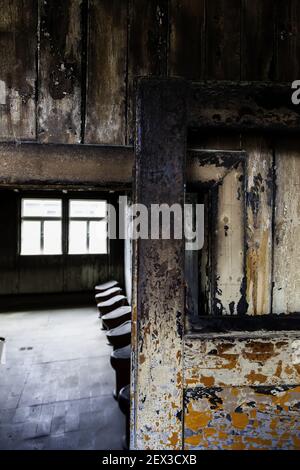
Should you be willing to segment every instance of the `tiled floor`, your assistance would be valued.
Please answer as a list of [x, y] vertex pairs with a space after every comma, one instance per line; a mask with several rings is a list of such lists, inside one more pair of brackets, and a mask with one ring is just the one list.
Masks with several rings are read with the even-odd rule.
[[16, 313], [0, 314], [0, 336], [7, 337], [6, 365], [0, 365], [0, 449], [121, 449], [121, 440], [124, 428], [124, 418], [112, 396], [114, 385], [114, 373], [110, 366], [109, 360], [111, 349], [106, 343], [105, 334], [100, 329], [96, 310], [90, 307], [73, 309], [34, 311]]

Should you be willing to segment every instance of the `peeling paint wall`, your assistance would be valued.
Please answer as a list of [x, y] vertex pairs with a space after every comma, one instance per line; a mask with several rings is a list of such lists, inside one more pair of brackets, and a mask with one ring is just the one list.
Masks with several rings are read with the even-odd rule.
[[185, 390], [185, 450], [269, 450], [273, 449], [294, 450], [300, 450], [300, 419], [299, 415], [300, 397], [300, 386], [291, 385], [276, 387], [218, 387], [190, 389]]
[[184, 344], [184, 449], [198, 449], [300, 449], [300, 417], [299, 413], [300, 401], [300, 333], [273, 333], [241, 334], [230, 334], [226, 336], [211, 335], [203, 338], [186, 338]]

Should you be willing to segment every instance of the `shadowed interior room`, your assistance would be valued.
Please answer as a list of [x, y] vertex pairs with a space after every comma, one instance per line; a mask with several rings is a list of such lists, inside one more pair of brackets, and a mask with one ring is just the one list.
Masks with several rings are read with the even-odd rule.
[[0, 0], [0, 450], [300, 450], [300, 136], [300, 1], [287, 0]]

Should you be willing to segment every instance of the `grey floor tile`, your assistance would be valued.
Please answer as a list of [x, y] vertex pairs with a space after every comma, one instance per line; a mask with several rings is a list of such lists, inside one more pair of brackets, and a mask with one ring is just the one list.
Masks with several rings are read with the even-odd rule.
[[114, 385], [114, 373], [109, 364], [111, 349], [106, 343], [105, 332], [100, 331], [96, 308], [83, 308], [20, 312], [0, 314], [0, 327], [1, 335], [7, 338], [7, 364], [0, 367], [0, 449], [121, 449], [121, 440], [124, 429], [124, 418], [112, 396]]

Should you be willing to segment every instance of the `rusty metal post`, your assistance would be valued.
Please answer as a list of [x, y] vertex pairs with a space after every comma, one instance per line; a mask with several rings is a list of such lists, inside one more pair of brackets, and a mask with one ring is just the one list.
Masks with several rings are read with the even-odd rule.
[[[135, 251], [132, 341], [133, 345], [132, 378], [132, 390], [131, 449], [182, 449], [182, 416], [183, 402], [182, 379], [182, 347], [184, 300], [184, 239], [163, 240], [140, 239], [136, 241]], [[141, 78], [137, 86], [136, 111], [136, 143], [135, 192], [136, 202], [144, 204], [149, 209], [152, 204], [183, 204], [184, 198], [186, 139], [186, 86], [184, 81], [179, 79], [167, 79]]]

